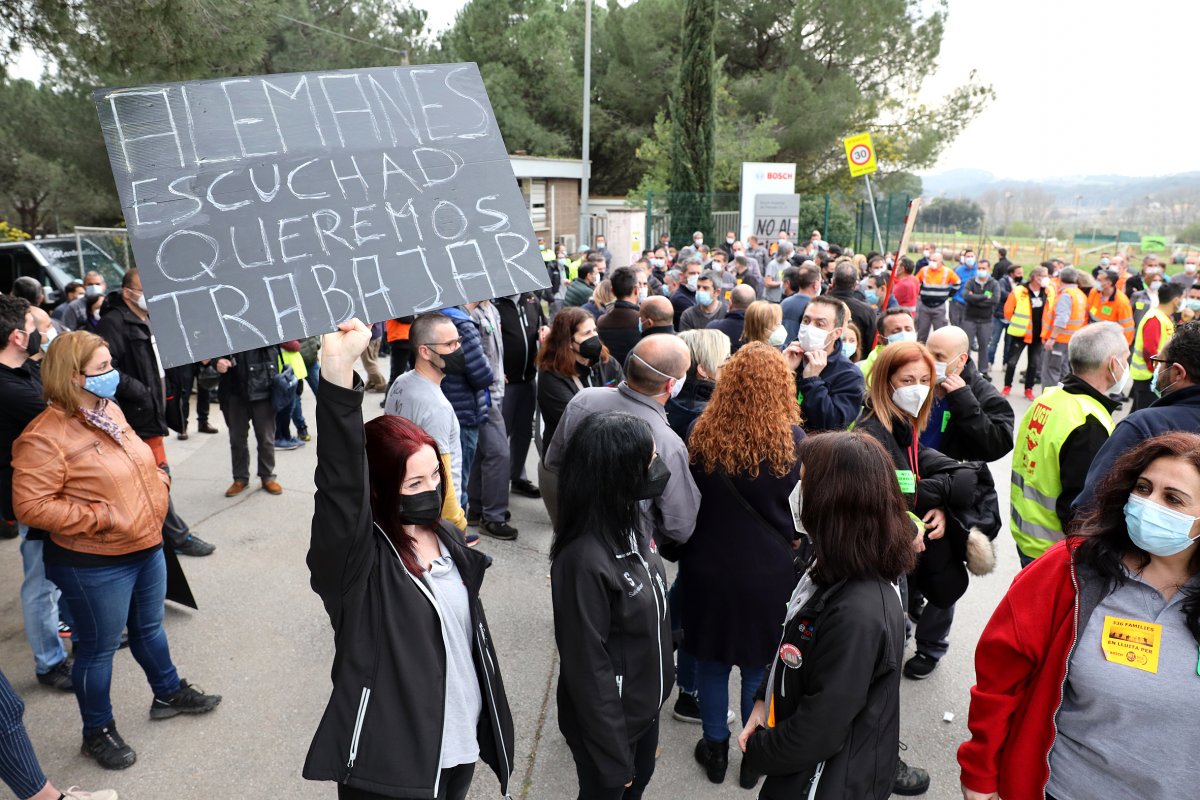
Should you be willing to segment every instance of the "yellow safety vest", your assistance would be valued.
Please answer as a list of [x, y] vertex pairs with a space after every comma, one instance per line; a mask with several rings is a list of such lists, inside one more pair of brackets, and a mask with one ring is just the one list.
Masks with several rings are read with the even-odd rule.
[[1134, 381], [1147, 381], [1152, 379], [1154, 370], [1146, 361], [1143, 354], [1143, 336], [1144, 328], [1148, 320], [1156, 318], [1160, 321], [1161, 329], [1161, 334], [1158, 352], [1161, 353], [1168, 339], [1174, 335], [1174, 324], [1170, 317], [1155, 308], [1142, 319], [1138, 326], [1133, 348], [1131, 367], [1131, 376]]
[[857, 363], [864, 375], [867, 387], [869, 388], [871, 384], [871, 374], [875, 363], [879, 355], [886, 345], [886, 339], [884, 344], [874, 347], [867, 358]]
[[1019, 550], [1028, 557], [1037, 558], [1056, 542], [1064, 539], [1064, 531], [1056, 510], [1057, 501], [1062, 492], [1060, 468], [1060, 449], [1070, 434], [1090, 417], [1097, 419], [1111, 435], [1114, 425], [1110, 412], [1100, 403], [1088, 395], [1070, 393], [1057, 386], [1043, 393], [1023, 417], [1016, 437], [1011, 482], [1010, 503], [1011, 507], [1010, 528]]
[[[1033, 311], [1029, 289], [1023, 285], [1019, 285], [1012, 290], [1016, 298], [1014, 311], [1007, 330], [1008, 335], [1018, 338], [1024, 338], [1029, 331], [1031, 324]], [[1048, 306], [1052, 318], [1056, 297], [1053, 287], [1048, 287], [1042, 292], [1043, 304], [1038, 313], [1045, 314]], [[1045, 339], [1048, 335], [1049, 329], [1045, 323], [1049, 321], [1043, 316], [1042, 334]]]

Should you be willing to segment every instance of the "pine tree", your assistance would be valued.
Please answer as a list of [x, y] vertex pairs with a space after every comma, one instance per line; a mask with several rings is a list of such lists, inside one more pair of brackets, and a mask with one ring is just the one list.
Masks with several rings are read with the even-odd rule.
[[678, 85], [669, 105], [674, 131], [671, 140], [669, 182], [672, 240], [679, 242], [690, 241], [692, 232], [699, 230], [710, 235], [712, 190], [714, 181], [716, 60], [715, 53], [716, 0], [686, 0], [681, 36], [682, 45]]

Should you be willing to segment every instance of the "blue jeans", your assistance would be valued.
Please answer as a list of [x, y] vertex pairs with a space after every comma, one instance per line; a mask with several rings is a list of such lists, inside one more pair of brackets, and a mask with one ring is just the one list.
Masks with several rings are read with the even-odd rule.
[[[733, 667], [726, 664], [696, 659], [696, 679], [699, 692], [698, 699], [702, 721], [703, 737], [710, 742], [726, 742], [730, 736], [727, 717], [729, 697], [728, 689], [730, 673]], [[741, 718], [744, 725], [753, 709], [755, 694], [763, 678], [764, 667], [741, 667]]]
[[465, 509], [469, 504], [467, 489], [467, 484], [478, 445], [480, 426], [470, 426], [460, 425], [460, 442], [462, 454], [462, 485], [455, 487], [459, 494], [461, 506]]
[[20, 547], [24, 570], [24, 577], [20, 592], [25, 633], [34, 656], [36, 673], [46, 674], [68, 657], [62, 639], [58, 636], [59, 613], [58, 600], [60, 593], [54, 583], [47, 579], [43, 559], [43, 540], [27, 540], [29, 527], [19, 523], [21, 542]]
[[160, 549], [136, 561], [112, 566], [83, 568], [50, 564], [46, 566], [47, 575], [58, 585], [76, 623], [73, 632], [75, 659], [72, 677], [83, 721], [83, 732], [85, 736], [96, 732], [113, 721], [110, 691], [113, 657], [119, 646], [122, 629], [128, 629], [130, 651], [143, 670], [156, 697], [167, 697], [179, 689], [180, 681], [170, 656], [166, 634], [162, 625], [166, 587], [165, 559]]
[[1, 671], [0, 674], [0, 778], [18, 798], [29, 798], [38, 793], [47, 783], [23, 724], [24, 703]]
[[[1005, 335], [1008, 325], [1007, 321], [994, 318], [990, 339], [987, 350], [988, 354], [988, 364], [994, 364], [997, 350], [1001, 337]], [[1007, 341], [1005, 341], [1005, 350], [1007, 355]]]
[[[682, 648], [677, 648], [676, 653], [676, 683], [680, 691], [693, 695], [697, 695], [696, 678], [696, 667], [697, 661], [695, 657], [685, 652]], [[668, 601], [672, 633], [677, 643], [681, 639], [682, 623], [681, 609], [682, 601], [682, 591], [678, 574], [668, 593]]]
[[[290, 438], [291, 433], [290, 424], [295, 424], [298, 434], [300, 430], [308, 427], [302, 411], [301, 395], [297, 392], [290, 407], [276, 413], [276, 439]], [[316, 362], [307, 367], [308, 371], [305, 381], [315, 396], [319, 382], [320, 362]]]

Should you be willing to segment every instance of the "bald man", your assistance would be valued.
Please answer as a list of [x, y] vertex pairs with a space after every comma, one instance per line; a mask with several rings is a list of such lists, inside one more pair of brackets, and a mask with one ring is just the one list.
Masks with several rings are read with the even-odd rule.
[[[967, 333], [959, 327], [947, 326], [931, 332], [926, 345], [934, 357], [937, 376], [933, 405], [928, 423], [920, 438], [921, 444], [957, 460], [996, 461], [1012, 450], [1015, 418], [1012, 407], [980, 373], [969, 357]], [[903, 674], [910, 679], [919, 680], [929, 676], [948, 649], [948, 636], [954, 615], [954, 606], [943, 610], [930, 604], [920, 610], [923, 599], [920, 589], [924, 573], [920, 564], [910, 583], [909, 609], [918, 620], [915, 636], [918, 652], [905, 663]], [[929, 544], [935, 549], [947, 546], [952, 541], [961, 541], [966, 532], [960, 529], [957, 537], [948, 536]], [[928, 550], [922, 557], [922, 563], [931, 563], [936, 555]]]
[[569, 440], [582, 420], [593, 415], [614, 412], [626, 412], [646, 421], [650, 426], [659, 456], [671, 472], [664, 493], [652, 500], [644, 532], [652, 533], [661, 544], [665, 539], [682, 545], [692, 535], [701, 494], [691, 476], [687, 448], [667, 422], [664, 405], [682, 389], [690, 364], [690, 354], [686, 345], [675, 336], [651, 336], [641, 340], [630, 353], [626, 362], [625, 380], [616, 387], [584, 388], [571, 399], [547, 448], [544, 460], [545, 467], [555, 474], [572, 467], [562, 461]]
[[675, 334], [674, 321], [674, 307], [671, 301], [665, 297], [660, 296], [656, 297], [648, 297], [641, 303], [639, 315], [641, 338], [645, 338], [657, 334]]
[[742, 334], [744, 327], [746, 310], [756, 299], [756, 291], [754, 287], [746, 284], [740, 284], [733, 289], [730, 294], [730, 308], [724, 319], [714, 321], [708, 324], [707, 328], [720, 330], [731, 340], [731, 353], [737, 352], [742, 344]]

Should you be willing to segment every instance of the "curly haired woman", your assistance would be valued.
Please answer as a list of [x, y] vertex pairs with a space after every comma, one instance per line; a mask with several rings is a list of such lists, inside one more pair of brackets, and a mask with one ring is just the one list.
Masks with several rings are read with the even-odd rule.
[[[723, 782], [728, 764], [729, 733], [727, 720], [729, 672], [736, 666], [741, 670], [741, 719], [744, 724], [754, 706], [754, 695], [775, 652], [787, 603], [796, 582], [793, 544], [797, 536], [788, 498], [799, 480], [800, 410], [792, 392], [792, 376], [782, 355], [767, 343], [748, 342], [726, 363], [709, 404], [693, 426], [688, 442], [692, 473], [702, 496], [695, 530], [680, 561], [679, 590], [682, 594], [683, 650], [697, 659], [696, 682], [703, 733], [694, 753], [712, 782]], [[741, 786], [752, 789], [758, 779], [742, 768]]]

